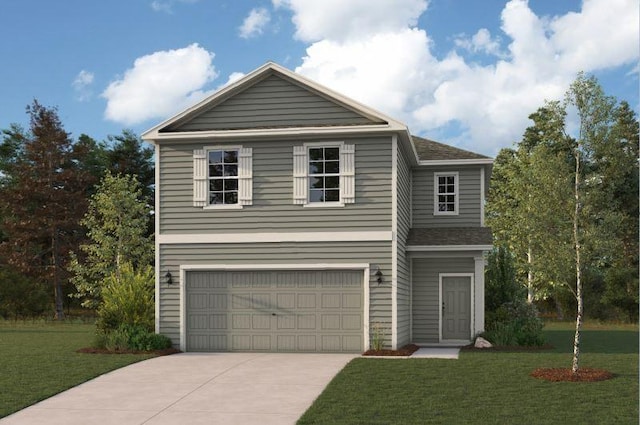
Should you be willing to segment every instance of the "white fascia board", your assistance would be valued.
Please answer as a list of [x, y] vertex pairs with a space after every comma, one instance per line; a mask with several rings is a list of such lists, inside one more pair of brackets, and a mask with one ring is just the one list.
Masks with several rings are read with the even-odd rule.
[[485, 228], [485, 167], [481, 167], [480, 172], [480, 226]]
[[295, 242], [349, 242], [372, 241], [392, 241], [394, 234], [390, 231], [364, 231], [362, 232], [292, 232], [270, 233], [241, 233], [219, 234], [159, 234], [156, 238], [159, 244], [218, 244], [241, 243], [272, 243]]
[[426, 252], [449, 251], [489, 251], [494, 247], [491, 245], [422, 245], [420, 246], [407, 246], [406, 249], [407, 251], [418, 252]]
[[[160, 245], [158, 240], [155, 238], [155, 254], [154, 265], [155, 269], [154, 298], [154, 313], [155, 317], [154, 321], [155, 333], [160, 333], [160, 300], [161, 296], [160, 289]], [[154, 143], [154, 163], [155, 173], [154, 177], [155, 187], [154, 222], [155, 234], [159, 233], [160, 229], [160, 198], [161, 194], [160, 187], [160, 146]]]
[[370, 124], [372, 125], [317, 127], [272, 128], [233, 130], [218, 130], [191, 132], [174, 132], [157, 134], [148, 140], [153, 143], [164, 140], [179, 141], [183, 140], [187, 141], [207, 139], [223, 139], [270, 138], [274, 139], [283, 136], [291, 136], [295, 137], [304, 136], [317, 136], [338, 135], [365, 134], [387, 133], [391, 132], [406, 131], [406, 128], [389, 124]]
[[392, 332], [391, 339], [391, 346], [393, 350], [397, 349], [397, 325], [398, 321], [397, 298], [397, 273], [398, 269], [397, 265], [398, 261], [398, 240], [397, 236], [398, 232], [398, 222], [397, 218], [398, 214], [398, 193], [397, 189], [398, 181], [398, 150], [397, 135], [392, 135], [392, 154], [391, 158], [392, 166], [392, 218], [392, 232], [393, 236], [392, 245], [392, 271], [391, 294], [391, 328]]
[[445, 160], [420, 160], [418, 163], [419, 166], [432, 166], [455, 165], [482, 165], [493, 164], [494, 160], [491, 158], [480, 158], [476, 159], [467, 159]]

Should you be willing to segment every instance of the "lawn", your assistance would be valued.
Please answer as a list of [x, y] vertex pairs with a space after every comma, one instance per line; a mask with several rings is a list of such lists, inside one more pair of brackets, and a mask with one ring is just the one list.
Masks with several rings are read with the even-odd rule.
[[149, 355], [133, 355], [85, 354], [76, 353], [75, 350], [91, 345], [95, 329], [95, 325], [60, 323], [42, 323], [0, 322], [0, 398], [0, 418], [76, 385], [107, 372], [150, 357]]
[[458, 360], [423, 359], [380, 359], [358, 358], [349, 363], [334, 379], [299, 421], [298, 425], [313, 424], [600, 424], [638, 424], [638, 326], [586, 326], [582, 340], [582, 366], [607, 369], [616, 375], [609, 381], [586, 383], [551, 383], [529, 377], [529, 373], [539, 367], [570, 367], [573, 332], [570, 324], [554, 324], [544, 331], [548, 340], [556, 349], [543, 352], [506, 353], [502, 352], [462, 352]]

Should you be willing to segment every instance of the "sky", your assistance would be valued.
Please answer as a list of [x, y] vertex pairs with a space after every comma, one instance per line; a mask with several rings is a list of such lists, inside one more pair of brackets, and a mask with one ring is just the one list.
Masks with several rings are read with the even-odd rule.
[[0, 5], [0, 129], [14, 123], [29, 126], [25, 108], [35, 99], [45, 106], [56, 107], [66, 130], [75, 138], [84, 133], [100, 141], [129, 129], [139, 134], [271, 60], [406, 123], [413, 134], [495, 157], [502, 147], [512, 147], [531, 123], [528, 116], [548, 100], [560, 100], [580, 70], [596, 77], [607, 94], [628, 102], [637, 113], [640, 109], [639, 92], [640, 13], [638, 0], [270, 0], [123, 0], [95, 1], [5, 0]]

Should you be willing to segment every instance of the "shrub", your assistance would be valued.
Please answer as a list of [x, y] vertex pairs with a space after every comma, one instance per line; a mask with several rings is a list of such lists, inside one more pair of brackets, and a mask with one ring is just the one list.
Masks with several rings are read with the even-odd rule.
[[126, 263], [121, 266], [119, 273], [114, 271], [105, 279], [102, 291], [103, 300], [98, 310], [98, 320], [97, 325], [99, 330], [105, 332], [113, 331], [124, 325], [130, 325], [141, 326], [149, 332], [153, 329], [155, 309], [154, 304], [154, 270], [149, 266], [144, 266], [137, 270], [130, 264]]
[[371, 349], [378, 351], [382, 350], [384, 347], [385, 334], [385, 330], [383, 324], [379, 322], [375, 322], [372, 324], [371, 341]]
[[485, 331], [482, 336], [489, 341], [494, 345], [499, 346], [512, 346], [517, 345], [516, 340], [516, 332], [515, 327], [513, 323], [500, 322], [496, 322], [493, 327], [489, 330]]
[[168, 337], [151, 332], [141, 325], [127, 325], [125, 324], [113, 330], [106, 331], [99, 331], [97, 336], [96, 343], [97, 347], [106, 349], [110, 351], [150, 351], [171, 348], [171, 341]]
[[535, 306], [522, 300], [513, 301], [505, 303], [490, 315], [487, 316], [487, 330], [483, 333], [483, 337], [496, 345], [542, 346], [545, 342], [542, 331], [543, 327], [543, 321], [538, 317], [538, 313]]

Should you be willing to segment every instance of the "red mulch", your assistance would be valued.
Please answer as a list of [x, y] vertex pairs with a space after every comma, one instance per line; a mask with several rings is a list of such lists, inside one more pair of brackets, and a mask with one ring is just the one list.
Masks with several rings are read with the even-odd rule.
[[541, 346], [495, 346], [487, 348], [477, 348], [472, 344], [465, 346], [461, 347], [461, 351], [486, 352], [497, 352], [495, 351], [504, 352], [536, 352], [541, 351], [550, 350], [554, 348], [554, 346], [550, 344], [545, 344]]
[[80, 353], [93, 354], [152, 354], [156, 356], [162, 356], [180, 353], [181, 351], [177, 349], [173, 348], [164, 349], [160, 350], [146, 351], [121, 350], [115, 351], [111, 351], [106, 349], [90, 347], [87, 347], [76, 350], [76, 352]]
[[409, 356], [419, 349], [418, 345], [413, 344], [409, 344], [404, 346], [397, 350], [381, 349], [383, 350], [375, 350], [371, 349], [363, 353], [363, 356]]
[[601, 369], [583, 368], [579, 368], [577, 372], [573, 374], [570, 368], [540, 368], [533, 371], [530, 375], [535, 378], [542, 379], [553, 382], [563, 382], [567, 381], [572, 382], [594, 382], [607, 380], [613, 378], [614, 376], [611, 372]]

